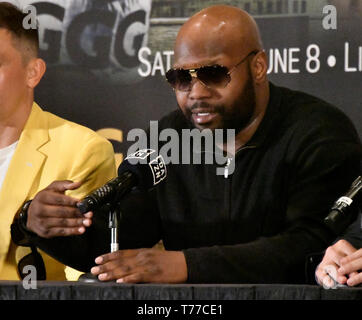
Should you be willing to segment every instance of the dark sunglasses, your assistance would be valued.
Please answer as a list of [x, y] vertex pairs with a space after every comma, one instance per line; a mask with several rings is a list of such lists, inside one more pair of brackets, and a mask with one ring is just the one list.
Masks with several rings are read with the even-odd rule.
[[186, 92], [191, 90], [193, 81], [193, 78], [197, 78], [203, 85], [209, 88], [214, 89], [225, 88], [231, 80], [231, 73], [240, 65], [251, 55], [256, 54], [260, 51], [256, 50], [253, 50], [239, 62], [235, 65], [229, 70], [227, 67], [220, 65], [203, 66], [203, 67], [192, 69], [185, 69], [177, 68], [179, 69], [172, 68], [166, 72], [166, 78], [169, 83], [173, 88], [177, 90]]
[[31, 242], [29, 237], [21, 230], [19, 224], [15, 220], [11, 227], [11, 236], [12, 240], [15, 244], [19, 246], [30, 247], [32, 252], [23, 257], [18, 263], [17, 267], [20, 278], [23, 279], [29, 274], [23, 272], [26, 266], [31, 266], [35, 267], [36, 271], [37, 280], [46, 280], [46, 271], [44, 262], [42, 257], [35, 247]]

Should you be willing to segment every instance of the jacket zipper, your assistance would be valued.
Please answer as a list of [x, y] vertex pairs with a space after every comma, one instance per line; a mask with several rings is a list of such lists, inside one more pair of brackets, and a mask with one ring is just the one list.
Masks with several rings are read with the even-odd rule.
[[232, 158], [227, 158], [227, 162], [225, 167], [224, 168], [224, 177], [225, 179], [228, 178], [229, 167], [231, 162]]
[[224, 177], [225, 179], [228, 178], [229, 174], [229, 167], [231, 162], [241, 150], [250, 149], [256, 148], [256, 146], [246, 146], [244, 147], [243, 147], [237, 150], [234, 156], [235, 157], [229, 157], [227, 158], [227, 162], [224, 168]]
[[[229, 168], [232, 160], [236, 158], [237, 154], [241, 151], [247, 149], [253, 149], [257, 147], [258, 146], [253, 145], [251, 146], [246, 146], [242, 147], [236, 151], [233, 157], [229, 157], [228, 156], [226, 165], [224, 167], [224, 178], [227, 179], [225, 186], [224, 193], [224, 209], [222, 213], [223, 218], [227, 220], [230, 220], [231, 212], [231, 188], [232, 178], [229, 178]], [[224, 235], [224, 239], [226, 242], [227, 238], [227, 231]], [[199, 153], [207, 153], [210, 151], [202, 151]], [[210, 152], [214, 154], [216, 153], [214, 152]]]
[[[232, 174], [229, 178], [229, 168], [232, 160], [236, 161], [235, 160], [236, 156], [243, 150], [256, 148], [256, 146], [246, 146], [241, 148], [236, 151], [233, 157], [229, 157], [228, 156], [226, 165], [224, 168], [224, 178], [228, 180], [225, 181], [224, 200], [224, 210], [223, 214], [224, 218], [226, 221], [230, 221], [231, 217], [232, 203]], [[228, 239], [228, 234], [227, 229], [224, 234], [224, 240], [227, 241]], [[234, 172], [236, 168], [234, 166]]]

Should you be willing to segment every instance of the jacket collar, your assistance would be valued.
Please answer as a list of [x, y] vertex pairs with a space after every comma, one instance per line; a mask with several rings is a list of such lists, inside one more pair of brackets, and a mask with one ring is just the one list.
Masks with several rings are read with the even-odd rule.
[[47, 156], [39, 150], [49, 141], [48, 126], [48, 122], [45, 114], [38, 105], [34, 102], [30, 115], [22, 132], [16, 149], [10, 164], [0, 192], [0, 205], [1, 209], [0, 230], [0, 268], [6, 256], [10, 242], [10, 226], [16, 214], [22, 206], [24, 202], [30, 198], [34, 182]]
[[32, 110], [24, 128], [21, 135], [19, 140], [19, 144], [23, 142], [32, 146], [36, 150], [40, 149], [43, 145], [49, 141], [49, 136], [48, 132], [49, 126], [47, 117], [44, 116], [44, 112], [34, 101], [32, 108]]

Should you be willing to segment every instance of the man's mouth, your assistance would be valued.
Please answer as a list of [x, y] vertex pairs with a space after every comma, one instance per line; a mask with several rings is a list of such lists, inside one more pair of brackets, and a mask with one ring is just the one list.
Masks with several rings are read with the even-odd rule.
[[217, 113], [213, 112], [193, 112], [192, 115], [193, 121], [198, 124], [206, 124], [212, 121], [216, 116], [217, 118]]

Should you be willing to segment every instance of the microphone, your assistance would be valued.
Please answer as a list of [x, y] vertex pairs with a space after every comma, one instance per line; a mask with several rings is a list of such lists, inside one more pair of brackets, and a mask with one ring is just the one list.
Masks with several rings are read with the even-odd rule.
[[350, 188], [346, 194], [338, 199], [334, 204], [331, 209], [328, 215], [324, 220], [325, 224], [337, 235], [341, 233], [347, 226], [346, 216], [352, 204], [355, 200], [358, 201], [357, 199], [362, 189], [362, 179], [359, 175], [352, 184]]
[[97, 189], [87, 196], [80, 202], [77, 205], [82, 214], [96, 209], [106, 204], [113, 204], [117, 202], [135, 187], [136, 187], [143, 191], [146, 191], [156, 186], [167, 177], [167, 172], [165, 162], [162, 156], [157, 154], [155, 150], [151, 149], [143, 149], [127, 156], [118, 168], [118, 177], [111, 180], [101, 187]]

